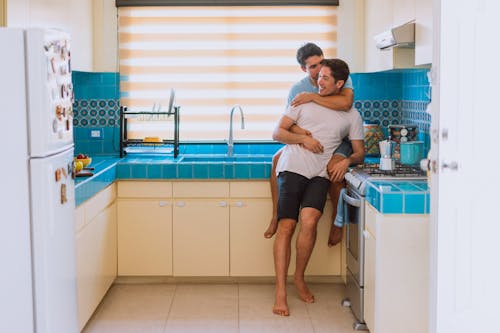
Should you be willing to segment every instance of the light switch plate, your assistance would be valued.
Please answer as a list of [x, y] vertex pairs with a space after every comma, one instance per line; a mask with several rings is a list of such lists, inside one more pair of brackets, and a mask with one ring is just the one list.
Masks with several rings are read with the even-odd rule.
[[102, 129], [91, 129], [89, 132], [90, 138], [93, 139], [102, 139], [103, 134]]

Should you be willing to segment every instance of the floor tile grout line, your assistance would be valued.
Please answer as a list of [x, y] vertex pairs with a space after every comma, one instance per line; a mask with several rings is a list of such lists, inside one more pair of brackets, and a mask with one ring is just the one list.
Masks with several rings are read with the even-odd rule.
[[173, 303], [176, 295], [177, 287], [177, 283], [175, 283], [174, 286], [174, 290], [170, 303], [166, 318], [165, 323], [163, 328], [163, 332], [165, 333], [167, 329], [168, 323], [168, 322], [172, 308]]

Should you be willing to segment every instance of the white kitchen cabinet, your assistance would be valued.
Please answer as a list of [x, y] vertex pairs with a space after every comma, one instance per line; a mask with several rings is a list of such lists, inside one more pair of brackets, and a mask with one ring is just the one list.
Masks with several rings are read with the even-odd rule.
[[379, 50], [374, 40], [374, 36], [390, 29], [395, 26], [401, 25], [415, 19], [420, 6], [419, 1], [413, 0], [365, 0], [365, 72], [373, 72], [387, 70], [398, 68], [410, 68], [415, 66], [415, 60], [416, 48], [393, 48], [386, 50]]
[[365, 0], [365, 72], [374, 72], [384, 70], [388, 70], [393, 68], [393, 50], [382, 51], [377, 48], [375, 43], [374, 36], [387, 30], [393, 26], [393, 0]]
[[230, 191], [231, 195], [230, 206], [230, 276], [274, 276], [274, 269], [273, 250], [274, 238], [268, 239], [264, 238], [263, 234], [269, 224], [272, 214], [272, 205], [270, 189], [268, 181], [250, 182], [230, 182]]
[[[268, 239], [264, 238], [263, 234], [267, 227], [272, 215], [272, 204], [269, 183], [265, 181], [257, 182], [231, 182], [230, 221], [230, 258], [231, 276], [274, 276], [274, 269], [273, 250], [274, 238]], [[342, 262], [346, 263], [342, 258], [342, 249], [343, 243], [332, 248], [327, 247], [327, 242], [331, 224], [331, 203], [328, 201], [325, 207], [324, 213], [318, 224], [317, 240], [306, 272], [310, 276], [338, 276], [342, 274]], [[292, 241], [292, 258], [289, 268], [289, 275], [295, 271], [295, 243], [301, 224], [299, 223]]]
[[172, 275], [172, 186], [170, 182], [154, 182], [120, 181], [118, 185], [118, 201], [117, 205], [118, 215], [118, 276], [165, 276]]
[[364, 233], [365, 241], [365, 284], [364, 289], [365, 305], [364, 310], [366, 323], [371, 333], [394, 333], [398, 332], [415, 333], [424, 333], [428, 331], [428, 300], [429, 256], [428, 215], [384, 215], [380, 213], [372, 206], [366, 203], [366, 224]]
[[82, 329], [95, 310], [116, 277], [117, 273], [117, 229], [116, 206], [114, 202], [116, 194], [114, 183], [78, 207], [75, 212], [76, 220], [76, 254], [77, 276], [78, 316], [79, 329]]
[[415, 16], [416, 4], [417, 0], [393, 0], [393, 17], [392, 21], [393, 25], [401, 25], [413, 20], [415, 20]]
[[118, 275], [123, 276], [165, 276], [172, 275], [172, 208], [170, 199], [159, 198], [161, 199], [119, 199], [118, 204]]
[[432, 64], [433, 24], [433, 13], [432, 9], [433, 5], [433, 0], [420, 0], [416, 2], [416, 11], [415, 16], [416, 16], [415, 39], [415, 65]]
[[[267, 227], [272, 214], [272, 203], [268, 181], [176, 181], [172, 182], [152, 181], [119, 181], [118, 186], [118, 275], [162, 275], [185, 276], [274, 276], [273, 246], [275, 238], [265, 239], [263, 234]], [[317, 276], [336, 276], [345, 275], [345, 243], [329, 249], [327, 242], [331, 220], [331, 205], [329, 201], [318, 227], [318, 238], [306, 274]], [[296, 261], [291, 261], [289, 273], [293, 274]], [[295, 256], [295, 247], [293, 242], [292, 251]]]
[[173, 211], [173, 276], [229, 276], [229, 182], [174, 182], [173, 187], [174, 204]]

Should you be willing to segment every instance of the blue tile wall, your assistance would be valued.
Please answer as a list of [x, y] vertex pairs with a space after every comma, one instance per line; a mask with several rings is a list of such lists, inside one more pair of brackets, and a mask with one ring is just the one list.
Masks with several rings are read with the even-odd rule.
[[[74, 84], [75, 100], [73, 104], [74, 116], [73, 122], [74, 130], [75, 152], [80, 153], [86, 153], [92, 155], [115, 155], [119, 153], [119, 78], [117, 73], [94, 73], [73, 71], [72, 79]], [[91, 138], [91, 130], [101, 130], [101, 138]]]
[[352, 73], [352, 77], [355, 93], [355, 99], [354, 106], [360, 113], [365, 123], [375, 123], [381, 125], [385, 135], [388, 135], [387, 126], [391, 124], [406, 124], [417, 125], [419, 129], [419, 140], [424, 141], [424, 146], [426, 153], [430, 147], [430, 134], [431, 115], [425, 111], [430, 100], [431, 90], [427, 75], [429, 71], [428, 67], [417, 69], [401, 69], [389, 71], [370, 73]]
[[[416, 124], [419, 128], [419, 139], [423, 141], [427, 152], [430, 145], [429, 137], [431, 117], [425, 110], [430, 100], [430, 86], [427, 76], [429, 69], [401, 69], [389, 71], [370, 73], [351, 73], [355, 92], [355, 101], [354, 105], [366, 123], [376, 123], [381, 125], [383, 131], [387, 136], [387, 126], [391, 124]], [[74, 108], [75, 148], [76, 152], [86, 152], [92, 154], [119, 154], [119, 73], [93, 73], [73, 71], [73, 78], [75, 97]], [[223, 145], [202, 143], [181, 145], [180, 154], [196, 154], [207, 150], [207, 145], [213, 153], [222, 154], [226, 152], [227, 146]], [[278, 150], [280, 146], [272, 147], [268, 145], [249, 144], [235, 146], [235, 154], [259, 153], [263, 154]], [[92, 129], [102, 129], [102, 137], [98, 139], [89, 138]]]

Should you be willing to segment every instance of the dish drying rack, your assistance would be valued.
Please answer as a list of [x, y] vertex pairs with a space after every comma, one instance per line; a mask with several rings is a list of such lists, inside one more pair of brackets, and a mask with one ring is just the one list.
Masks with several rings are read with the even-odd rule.
[[[174, 106], [167, 111], [128, 111], [127, 106], [120, 106], [120, 157], [124, 157], [127, 153], [129, 147], [143, 148], [147, 147], [149, 148], [153, 147], [153, 152], [158, 153], [169, 153], [173, 152], [174, 159], [179, 155], [179, 116], [180, 106]], [[148, 118], [152, 120], [155, 118], [159, 119], [160, 117], [164, 120], [173, 114], [174, 120], [173, 139], [160, 139], [160, 141], [146, 141], [142, 139], [132, 139], [128, 138], [128, 119], [140, 117], [141, 119]]]

